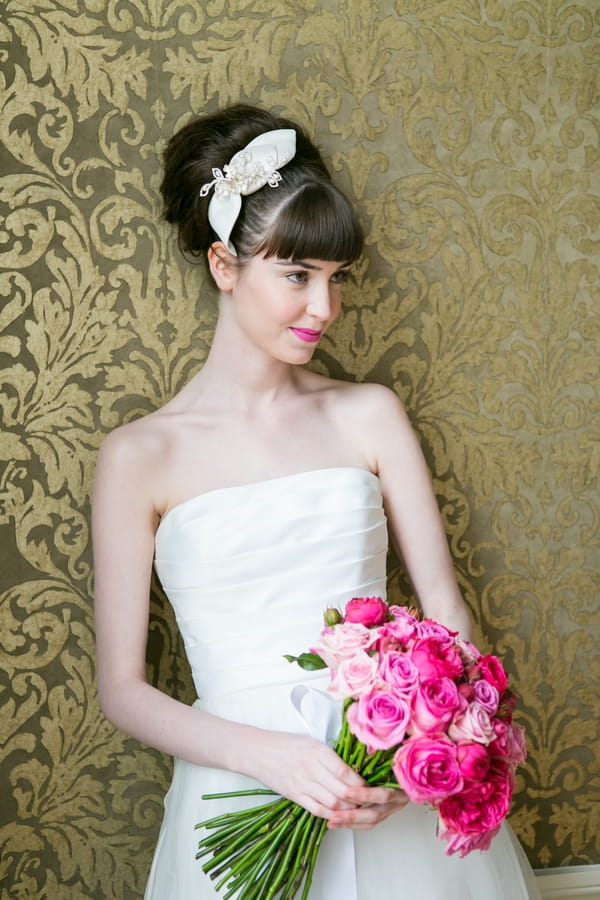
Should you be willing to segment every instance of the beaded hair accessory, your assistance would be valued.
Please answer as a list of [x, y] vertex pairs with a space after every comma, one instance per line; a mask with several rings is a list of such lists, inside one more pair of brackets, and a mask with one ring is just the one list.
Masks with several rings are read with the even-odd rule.
[[292, 129], [280, 129], [263, 133], [251, 141], [242, 150], [235, 154], [222, 169], [212, 168], [213, 181], [205, 183], [200, 190], [200, 196], [205, 197], [214, 186], [214, 192], [208, 207], [208, 218], [213, 229], [231, 253], [237, 255], [236, 251], [230, 241], [230, 235], [241, 209], [242, 197], [253, 193], [266, 185], [276, 188], [282, 179], [278, 169], [286, 164], [294, 157], [296, 148], [296, 132]]

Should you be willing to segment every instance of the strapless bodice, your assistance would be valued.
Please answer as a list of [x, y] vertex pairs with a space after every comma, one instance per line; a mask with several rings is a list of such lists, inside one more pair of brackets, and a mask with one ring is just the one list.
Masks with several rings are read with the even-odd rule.
[[[186, 649], [198, 695], [204, 698], [264, 685], [297, 682], [300, 670], [283, 659], [285, 653], [296, 655], [314, 644], [322, 624], [322, 612], [329, 606], [341, 607], [353, 596], [385, 595], [387, 529], [378, 477], [361, 468], [336, 468], [310, 471], [202, 494], [173, 508], [160, 522], [155, 539], [155, 567], [163, 588], [173, 606]], [[310, 680], [309, 673], [301, 673], [304, 681]]]

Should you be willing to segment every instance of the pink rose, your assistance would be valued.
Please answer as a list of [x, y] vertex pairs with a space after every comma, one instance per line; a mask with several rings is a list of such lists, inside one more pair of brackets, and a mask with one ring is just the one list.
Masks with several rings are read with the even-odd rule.
[[471, 702], [475, 699], [475, 695], [474, 682], [463, 682], [457, 685], [460, 696], [464, 698], [467, 702]]
[[418, 637], [423, 639], [432, 638], [446, 644], [454, 644], [454, 639], [457, 633], [451, 631], [445, 626], [431, 619], [426, 619], [417, 623], [417, 633]]
[[500, 660], [495, 656], [488, 654], [481, 657], [478, 663], [479, 669], [482, 677], [496, 688], [501, 696], [506, 689], [508, 682], [508, 678]]
[[315, 648], [311, 648], [311, 652], [319, 654], [330, 668], [335, 669], [345, 659], [351, 658], [359, 649], [367, 650], [376, 638], [374, 634], [362, 624], [344, 623], [331, 628], [325, 628], [321, 635], [320, 645]]
[[410, 716], [409, 706], [405, 699], [388, 691], [375, 689], [361, 696], [358, 701], [349, 706], [346, 714], [351, 731], [360, 741], [366, 745], [369, 753], [392, 748], [404, 740], [406, 729]]
[[484, 679], [480, 679], [473, 683], [474, 693], [474, 699], [489, 713], [493, 715], [497, 712], [499, 703], [499, 693], [495, 686]]
[[455, 683], [447, 677], [441, 677], [422, 682], [412, 696], [411, 719], [409, 729], [412, 733], [420, 734], [445, 732], [447, 726], [461, 706], [461, 700]]
[[367, 627], [381, 624], [389, 618], [389, 609], [386, 603], [379, 597], [367, 597], [365, 598], [354, 598], [348, 602], [345, 609], [344, 618], [345, 622], [359, 623]]
[[463, 791], [453, 794], [442, 801], [438, 809], [441, 822], [446, 829], [464, 835], [476, 835], [492, 831], [499, 826], [508, 813], [514, 784], [514, 779], [509, 768], [501, 770], [490, 769], [486, 782], [473, 784]]
[[383, 624], [380, 629], [380, 634], [378, 646], [381, 652], [384, 653], [390, 650], [405, 650], [410, 644], [415, 632], [416, 625], [416, 621], [407, 617], [397, 619]]
[[363, 650], [359, 650], [351, 658], [343, 660], [339, 665], [338, 669], [334, 672], [328, 689], [339, 701], [350, 697], [357, 698], [362, 694], [369, 692], [378, 682], [377, 674], [378, 666], [378, 661]]
[[516, 766], [524, 762], [527, 756], [526, 749], [524, 727], [510, 723], [503, 722], [496, 719], [493, 723], [495, 734], [495, 740], [489, 745], [489, 749], [492, 756], [497, 756]]
[[401, 746], [394, 756], [393, 769], [396, 779], [411, 801], [418, 803], [436, 803], [441, 799], [463, 789], [463, 781], [456, 756], [456, 745], [444, 735], [415, 737], [408, 740]]
[[475, 663], [483, 656], [475, 645], [468, 641], [457, 638], [456, 643], [461, 653], [466, 664], [471, 665]]
[[379, 668], [379, 675], [383, 682], [392, 688], [395, 692], [408, 697], [413, 694], [418, 685], [419, 677], [417, 670], [407, 654], [390, 650], [383, 655]]
[[495, 731], [489, 714], [478, 702], [473, 702], [457, 714], [448, 729], [449, 737], [454, 741], [473, 741], [488, 745], [495, 737]]
[[463, 665], [460, 656], [451, 640], [443, 641], [433, 637], [417, 639], [411, 647], [410, 652], [412, 661], [419, 671], [421, 679], [429, 679], [444, 676], [451, 678], [458, 678], [463, 672]]
[[444, 853], [449, 856], [456, 853], [462, 858], [474, 850], [484, 851], [488, 850], [494, 837], [499, 833], [500, 826], [489, 831], [474, 835], [463, 835], [449, 830], [441, 822], [437, 837], [448, 842]]
[[483, 781], [488, 773], [490, 763], [488, 749], [483, 745], [476, 742], [464, 742], [457, 745], [456, 755], [461, 773], [466, 783], [474, 781]]

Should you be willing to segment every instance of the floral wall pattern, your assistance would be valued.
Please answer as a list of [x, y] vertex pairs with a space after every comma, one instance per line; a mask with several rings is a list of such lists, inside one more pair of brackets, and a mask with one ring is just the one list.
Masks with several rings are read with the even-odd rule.
[[[0, 0], [0, 629], [0, 899], [131, 900], [142, 895], [170, 769], [169, 760], [112, 729], [99, 713], [95, 694], [89, 503], [96, 451], [107, 430], [158, 407], [202, 365], [215, 320], [215, 300], [200, 268], [185, 263], [160, 215], [157, 193], [163, 142], [192, 113], [245, 99], [299, 118], [318, 138], [341, 186], [356, 199], [367, 234], [367, 249], [346, 294], [345, 312], [321, 348], [315, 366], [337, 377], [388, 383], [403, 397], [428, 459], [461, 584], [485, 646], [503, 655], [521, 696], [520, 720], [528, 729], [530, 754], [521, 773], [511, 821], [535, 867], [599, 862], [598, 627], [599, 464], [600, 10], [594, 0], [206, 0]], [[150, 677], [167, 690], [191, 700], [191, 685], [169, 611], [154, 585], [148, 660]], [[399, 564], [392, 561], [391, 596], [406, 592]]]

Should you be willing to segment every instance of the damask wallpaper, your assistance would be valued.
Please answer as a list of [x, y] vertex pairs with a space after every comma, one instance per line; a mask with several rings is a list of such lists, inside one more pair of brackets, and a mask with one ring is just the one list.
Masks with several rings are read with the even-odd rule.
[[[511, 821], [535, 867], [599, 862], [598, 623], [599, 462], [600, 8], [595, 0], [157, 0], [0, 0], [0, 392], [2, 427], [0, 442], [0, 899], [133, 900], [142, 896], [171, 762], [111, 728], [99, 713], [95, 691], [89, 498], [97, 449], [105, 432], [162, 404], [202, 365], [215, 319], [216, 302], [200, 267], [185, 263], [160, 215], [157, 191], [163, 142], [190, 114], [245, 99], [298, 118], [316, 135], [342, 187], [355, 198], [367, 233], [367, 249], [346, 292], [345, 313], [326, 339], [315, 366], [337, 377], [385, 382], [404, 399], [431, 466], [461, 585], [476, 620], [478, 640], [504, 657], [521, 698], [519, 719], [528, 729], [529, 758], [520, 775]], [[149, 643], [149, 677], [169, 691], [191, 700], [191, 686], [169, 610], [155, 587]], [[399, 565], [391, 561], [391, 596], [406, 592]]]

